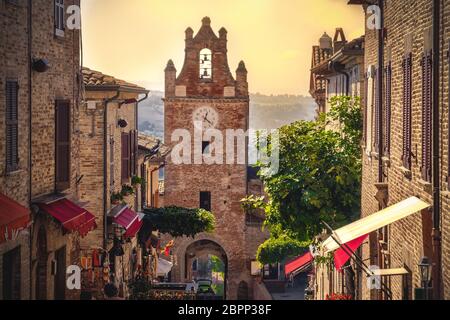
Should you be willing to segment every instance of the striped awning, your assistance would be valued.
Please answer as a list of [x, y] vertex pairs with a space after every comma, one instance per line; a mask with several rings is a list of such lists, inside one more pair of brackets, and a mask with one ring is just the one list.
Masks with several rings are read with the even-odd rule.
[[41, 210], [52, 216], [61, 223], [64, 229], [69, 232], [78, 232], [84, 238], [90, 231], [94, 230], [97, 226], [95, 220], [95, 216], [86, 210], [71, 201], [67, 199], [63, 199], [50, 203], [39, 203], [38, 205]]
[[340, 246], [333, 238], [333, 237], [342, 244], [348, 243], [354, 240], [369, 234], [384, 227], [430, 207], [430, 205], [416, 197], [412, 197], [385, 209], [343, 227], [335, 231], [333, 236], [324, 241], [322, 245], [325, 253], [331, 252], [337, 250]]
[[19, 203], [0, 193], [0, 243], [2, 243], [9, 240], [13, 240], [18, 233], [23, 230], [27, 228], [31, 220], [30, 210], [19, 204]]

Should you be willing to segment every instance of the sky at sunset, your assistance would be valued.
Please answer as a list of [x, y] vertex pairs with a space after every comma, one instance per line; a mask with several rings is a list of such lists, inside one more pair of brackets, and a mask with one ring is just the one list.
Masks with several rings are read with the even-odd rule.
[[347, 5], [348, 0], [164, 0], [81, 0], [82, 4], [84, 65], [107, 74], [143, 85], [151, 90], [162, 90], [164, 86], [164, 69], [168, 59], [173, 59], [177, 70], [181, 70], [184, 57], [184, 30], [190, 26], [197, 32], [201, 25], [201, 19], [205, 16], [211, 17], [213, 30], [217, 33], [222, 26], [228, 30], [228, 54], [230, 67], [234, 74], [240, 60], [245, 60], [249, 74], [249, 83], [251, 92], [269, 94], [307, 94], [309, 87], [309, 72], [311, 61], [311, 46], [317, 43], [324, 30], [332, 37], [336, 27], [343, 27], [348, 39], [356, 38], [363, 34], [364, 21], [362, 7]]

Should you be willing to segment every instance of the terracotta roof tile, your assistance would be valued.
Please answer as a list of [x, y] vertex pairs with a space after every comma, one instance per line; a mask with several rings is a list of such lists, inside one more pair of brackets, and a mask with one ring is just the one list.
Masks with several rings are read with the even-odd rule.
[[145, 93], [149, 91], [135, 84], [127, 82], [123, 80], [118, 79], [112, 76], [103, 74], [103, 73], [83, 67], [82, 71], [83, 77], [84, 86], [88, 87], [87, 90], [91, 88], [98, 87], [98, 89], [102, 89], [103, 86], [106, 89], [111, 89], [111, 87], [117, 87], [117, 89], [121, 89], [125, 91], [130, 90]]

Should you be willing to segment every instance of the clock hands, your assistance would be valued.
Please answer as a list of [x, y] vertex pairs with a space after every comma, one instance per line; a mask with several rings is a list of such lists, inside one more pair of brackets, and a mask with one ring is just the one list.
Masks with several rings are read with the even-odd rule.
[[208, 122], [211, 126], [212, 125], [214, 124], [210, 121], [209, 121], [207, 117], [208, 117], [209, 113], [209, 111], [208, 111], [205, 116], [204, 119], [207, 123]]

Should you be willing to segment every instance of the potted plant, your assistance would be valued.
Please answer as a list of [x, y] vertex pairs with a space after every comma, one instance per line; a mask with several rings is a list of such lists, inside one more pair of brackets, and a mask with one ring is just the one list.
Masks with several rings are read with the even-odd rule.
[[113, 193], [111, 196], [111, 202], [113, 205], [117, 205], [121, 203], [124, 199], [123, 195], [121, 194], [123, 193]]
[[133, 176], [131, 180], [131, 185], [135, 187], [140, 185], [144, 185], [145, 181], [143, 178], [137, 176]]
[[124, 185], [122, 186], [122, 190], [121, 192], [122, 196], [126, 197], [134, 194], [134, 192], [135, 192], [133, 187], [129, 185]]

